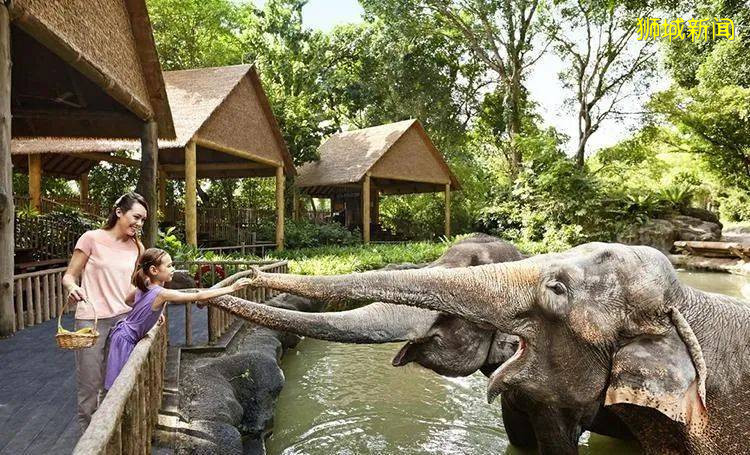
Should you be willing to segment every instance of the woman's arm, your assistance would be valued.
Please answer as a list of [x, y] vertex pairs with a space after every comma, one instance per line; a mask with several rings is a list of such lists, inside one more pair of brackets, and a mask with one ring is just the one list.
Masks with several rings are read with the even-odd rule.
[[62, 283], [68, 294], [69, 294], [68, 299], [70, 303], [75, 303], [84, 300], [86, 297], [85, 293], [81, 287], [77, 284], [81, 276], [83, 270], [88, 260], [88, 256], [81, 250], [74, 250], [66, 271], [63, 277]]
[[180, 303], [187, 302], [202, 301], [234, 292], [243, 288], [249, 285], [251, 280], [246, 278], [242, 278], [229, 286], [215, 289], [210, 289], [201, 291], [194, 293], [181, 292], [176, 290], [164, 289], [159, 294], [152, 305], [152, 310], [158, 310], [166, 302]]

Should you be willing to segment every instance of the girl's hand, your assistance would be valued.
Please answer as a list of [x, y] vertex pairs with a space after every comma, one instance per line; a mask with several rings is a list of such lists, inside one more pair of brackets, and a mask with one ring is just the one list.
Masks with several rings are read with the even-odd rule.
[[248, 286], [252, 283], [252, 280], [248, 278], [242, 278], [237, 281], [230, 286], [232, 286], [232, 290], [235, 291], [242, 289]]
[[75, 303], [80, 302], [86, 299], [86, 295], [84, 291], [80, 286], [74, 285], [70, 290], [68, 296], [68, 302], [72, 304]]

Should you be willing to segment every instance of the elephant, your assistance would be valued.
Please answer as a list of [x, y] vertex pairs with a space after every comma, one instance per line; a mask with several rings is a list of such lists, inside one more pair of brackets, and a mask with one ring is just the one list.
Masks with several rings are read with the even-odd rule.
[[[378, 302], [353, 310], [320, 314], [300, 312], [262, 306], [248, 302], [239, 303], [231, 298], [218, 298], [210, 302], [253, 322], [272, 328], [319, 339], [350, 343], [376, 343], [408, 341], [392, 359], [393, 366], [402, 366], [412, 362], [445, 376], [467, 376], [479, 370], [487, 376], [513, 355], [518, 345], [518, 337], [451, 315], [433, 311]], [[510, 391], [502, 395], [503, 420], [510, 443], [522, 447], [539, 446], [541, 450], [548, 446], [555, 454], [560, 440], [577, 440], [579, 435], [576, 418], [568, 425], [570, 410], [547, 409], [523, 394]], [[437, 260], [429, 264], [425, 268], [453, 268], [521, 260], [523, 255], [512, 245], [489, 235], [475, 234], [454, 244]], [[599, 433], [624, 439], [633, 439], [628, 430], [614, 415], [603, 409], [585, 428]], [[413, 264], [387, 266], [384, 270], [415, 269], [421, 267]]]
[[[302, 276], [254, 271], [251, 284], [325, 301], [384, 302], [450, 314], [519, 338], [517, 352], [494, 371], [488, 379], [487, 396], [489, 403], [502, 393], [522, 394], [541, 406], [562, 412], [577, 435], [605, 407], [625, 423], [647, 454], [678, 453], [690, 454], [747, 453], [750, 429], [747, 411], [750, 401], [750, 309], [744, 300], [697, 290], [681, 283], [666, 255], [651, 247], [589, 242], [563, 252], [540, 255], [512, 262], [450, 269], [434, 268], [397, 271], [380, 271], [334, 276]], [[563, 440], [555, 453], [575, 453], [575, 446]]]

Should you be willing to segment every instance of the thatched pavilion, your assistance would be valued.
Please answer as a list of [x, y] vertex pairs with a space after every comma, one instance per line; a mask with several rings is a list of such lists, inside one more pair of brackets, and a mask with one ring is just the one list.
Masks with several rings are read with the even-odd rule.
[[[276, 176], [277, 220], [276, 241], [278, 248], [283, 248], [284, 216], [284, 175], [294, 175], [296, 171], [254, 66], [250, 65], [238, 65], [228, 67], [208, 68], [163, 72], [177, 135], [175, 140], [160, 140], [158, 156], [160, 199], [163, 204], [167, 178], [186, 180], [185, 209], [185, 222], [187, 243], [197, 246], [197, 178], [235, 178]], [[103, 160], [135, 165], [132, 160], [110, 156], [111, 151], [136, 148], [139, 143], [131, 141], [51, 139], [47, 138], [14, 142], [14, 158], [22, 168], [26, 156], [44, 154], [44, 162], [50, 163], [49, 173], [63, 176], [65, 172], [87, 172], [94, 160]], [[57, 164], [69, 163], [69, 168]]]
[[[16, 0], [0, 3], [0, 337], [13, 333], [17, 322], [13, 316], [13, 256], [14, 248], [11, 146], [11, 138], [49, 136], [142, 138], [147, 153], [155, 152], [157, 137], [168, 139], [176, 137], [144, 0], [112, 0], [93, 2], [78, 0], [55, 2], [36, 0]], [[35, 157], [27, 162], [33, 181], [40, 177], [41, 161]], [[156, 166], [144, 166], [144, 171], [151, 171], [155, 188]]]
[[318, 148], [320, 159], [300, 167], [296, 184], [302, 193], [318, 198], [331, 198], [331, 208], [343, 209], [345, 216], [344, 223], [348, 226], [361, 226], [365, 244], [370, 242], [371, 222], [378, 223], [380, 195], [438, 192], [445, 192], [445, 234], [450, 235], [450, 193], [461, 187], [442, 156], [432, 143], [419, 121], [413, 119], [404, 121], [334, 134]]

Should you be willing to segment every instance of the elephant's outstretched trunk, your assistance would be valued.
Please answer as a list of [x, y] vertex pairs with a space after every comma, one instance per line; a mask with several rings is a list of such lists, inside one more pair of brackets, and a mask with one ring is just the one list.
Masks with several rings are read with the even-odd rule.
[[245, 300], [228, 295], [210, 299], [208, 303], [228, 311], [235, 315], [268, 328], [292, 333], [317, 339], [348, 343], [381, 343], [412, 340], [426, 332], [434, 322], [438, 314], [424, 309], [400, 307], [377, 302], [354, 310], [329, 313], [311, 313], [278, 308]]
[[414, 270], [390, 271], [377, 271], [335, 276], [306, 276], [255, 271], [253, 286], [266, 287], [314, 299], [328, 301], [352, 301], [368, 303], [377, 301], [429, 309], [459, 316], [481, 323], [489, 323], [502, 328], [498, 323], [507, 319], [531, 301], [533, 291], [537, 285], [539, 270], [534, 264], [523, 261], [466, 268], [444, 269], [429, 268]]

